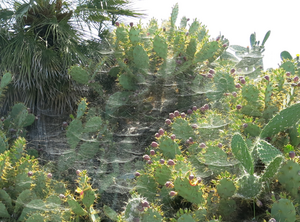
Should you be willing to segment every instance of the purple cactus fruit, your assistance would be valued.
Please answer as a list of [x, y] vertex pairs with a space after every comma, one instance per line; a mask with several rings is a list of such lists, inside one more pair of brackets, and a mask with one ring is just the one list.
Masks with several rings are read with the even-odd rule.
[[161, 136], [162, 135], [164, 134], [164, 131], [161, 127], [158, 132]]
[[155, 155], [155, 150], [150, 150], [150, 155], [153, 155], [151, 156]]
[[130, 26], [133, 27], [133, 22], [130, 22]]
[[51, 179], [52, 177], [52, 173], [48, 173], [47, 176], [47, 178]]
[[[151, 147], [155, 148], [158, 147], [158, 143], [154, 141], [151, 143]], [[160, 133], [160, 135], [161, 135], [161, 134]]]
[[297, 85], [297, 87], [300, 87], [300, 81]]
[[211, 74], [207, 74], [207, 76], [205, 77], [209, 78], [213, 78], [213, 75]]
[[258, 199], [256, 200], [256, 204], [258, 207], [262, 207], [263, 205], [263, 203]]
[[135, 176], [137, 177], [141, 175], [139, 172], [135, 172]]
[[193, 110], [192, 109], [188, 109], [187, 112], [188, 114], [192, 114], [193, 112]]
[[167, 163], [167, 164], [171, 166], [175, 165], [175, 162], [171, 159], [169, 159]]
[[206, 109], [204, 110], [208, 110], [209, 109], [209, 105], [207, 104], [206, 103], [203, 107]]
[[194, 175], [192, 174], [189, 175], [189, 180], [193, 180], [194, 179]]
[[167, 188], [171, 187], [171, 182], [169, 181], [168, 180], [165, 184], [165, 185]]
[[242, 108], [242, 106], [241, 105], [237, 105], [236, 107], [238, 110]]
[[186, 32], [186, 36], [190, 35], [189, 34], [189, 32]]
[[149, 160], [148, 159], [147, 164], [151, 165], [149, 164], [152, 164], [152, 162], [153, 161]]
[[189, 19], [191, 18], [187, 18], [187, 21], [191, 20]]
[[290, 85], [294, 87], [298, 85], [296, 83], [292, 83], [292, 84]]
[[177, 193], [174, 191], [170, 191], [169, 194], [171, 196], [175, 196]]
[[176, 116], [175, 115], [174, 113], [169, 113], [169, 118], [172, 119]]
[[166, 28], [164, 26], [163, 29], [164, 33], [166, 30]]
[[269, 76], [267, 75], [263, 77], [268, 81], [270, 80]]
[[157, 132], [155, 135], [156, 138], [159, 138], [160, 136], [159, 132], [158, 134]]
[[171, 137], [172, 140], [175, 140], [176, 139], [176, 135], [174, 134], [172, 134]]
[[190, 136], [188, 140], [191, 142], [193, 142], [193, 138], [191, 137]]
[[231, 75], [232, 74], [234, 74], [236, 70], [233, 68], [230, 70]]
[[160, 159], [160, 163], [163, 164], [165, 163], [165, 160], [164, 159]]
[[201, 76], [206, 77], [206, 74], [200, 74]]
[[286, 76], [289, 76], [287, 77], [291, 76], [291, 73], [290, 72], [286, 72]]
[[115, 22], [115, 24], [118, 28], [120, 24], [119, 23], [119, 22]]
[[216, 39], [216, 41], [219, 41], [220, 40], [220, 36], [219, 35]]
[[185, 118], [186, 116], [187, 115], [183, 112], [180, 114], [182, 118]]
[[299, 77], [297, 76], [295, 76], [293, 80], [296, 84], [299, 80]]
[[290, 151], [289, 154], [289, 156], [292, 160], [295, 156], [295, 152], [294, 151]]
[[242, 78], [243, 79], [245, 78], [243, 76], [239, 76], [239, 82]]
[[236, 92], [232, 92], [232, 96], [237, 97], [237, 93]]
[[211, 69], [209, 71], [210, 74], [215, 74], [215, 70]]
[[193, 106], [192, 109], [194, 111], [198, 110], [197, 109], [197, 106]]
[[62, 125], [64, 128], [68, 126], [68, 124], [65, 120], [62, 124]]
[[180, 114], [178, 110], [174, 111], [175, 118], [176, 117], [180, 115]]
[[2, 123], [5, 119], [4, 117], [1, 117], [1, 118]]
[[197, 183], [201, 183], [202, 182], [202, 178], [201, 177], [197, 177]]
[[218, 143], [218, 147], [221, 148], [223, 147], [223, 144], [222, 143]]
[[166, 119], [165, 122], [168, 126], [169, 125], [172, 123], [170, 119]]
[[63, 194], [59, 194], [59, 198], [62, 199], [66, 198], [65, 197], [65, 195]]
[[227, 48], [227, 44], [223, 44], [224, 49], [226, 46]]
[[142, 204], [142, 206], [146, 208], [150, 207], [149, 203], [147, 202], [149, 201], [143, 201]]
[[235, 86], [237, 88], [241, 88], [241, 86], [238, 82]]
[[151, 159], [149, 155], [145, 155], [144, 154], [143, 159], [147, 161]]
[[30, 177], [34, 174], [32, 173], [34, 172], [30, 171], [27, 173], [28, 177]]
[[201, 148], [205, 148], [206, 147], [205, 143], [200, 143], [199, 146]]
[[224, 96], [229, 96], [231, 94], [229, 93], [224, 93]]
[[194, 129], [197, 129], [198, 127], [198, 125], [197, 124], [193, 124], [190, 126]]
[[244, 78], [240, 80], [241, 85], [242, 84], [245, 84], [246, 82]]
[[268, 222], [277, 222], [275, 218], [270, 218]]
[[184, 55], [183, 60], [186, 61], [187, 61], [187, 59]]
[[204, 113], [206, 109], [202, 106], [200, 109], [200, 111]]
[[248, 126], [247, 122], [246, 124], [245, 122], [243, 125], [243, 128], [247, 128]]
[[150, 36], [150, 33], [148, 31], [147, 36]]
[[76, 173], [79, 177], [81, 173], [81, 171], [80, 170], [76, 170]]

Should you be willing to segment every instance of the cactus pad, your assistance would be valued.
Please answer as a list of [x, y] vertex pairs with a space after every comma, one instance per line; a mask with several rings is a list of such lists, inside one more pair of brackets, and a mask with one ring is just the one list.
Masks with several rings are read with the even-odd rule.
[[209, 42], [205, 43], [201, 49], [195, 56], [196, 57], [195, 60], [197, 62], [202, 62], [208, 59], [213, 58], [213, 57], [219, 48], [219, 46], [218, 42], [214, 41], [213, 42]]
[[292, 57], [288, 51], [285, 51], [281, 52], [280, 56], [282, 60], [292, 60], [293, 58]]
[[236, 188], [234, 184], [233, 181], [230, 180], [226, 178], [224, 178], [220, 180], [219, 183], [216, 188], [218, 193], [221, 198], [227, 198], [232, 197], [236, 190]]
[[168, 47], [165, 39], [164, 38], [157, 35], [154, 38], [153, 45], [153, 49], [159, 57], [161, 57], [165, 59], [167, 58]]
[[72, 66], [69, 70], [69, 74], [72, 78], [73, 79], [78, 83], [83, 84], [88, 84], [89, 78], [90, 80], [88, 72], [82, 68], [78, 66]]
[[123, 27], [118, 27], [116, 30], [116, 32], [117, 40], [122, 42], [126, 42], [128, 39], [128, 34], [125, 28]]
[[178, 3], [176, 3], [172, 9], [171, 18], [171, 26], [174, 27], [177, 19], [179, 8]]
[[257, 125], [250, 122], [251, 123], [247, 123], [248, 126], [244, 129], [244, 134], [247, 135], [249, 134], [251, 136], [256, 137], [260, 135], [261, 130]]
[[280, 151], [276, 148], [267, 142], [263, 140], [260, 140], [258, 144], [256, 145], [258, 153], [258, 155], [260, 159], [264, 164], [268, 164], [274, 160], [278, 155], [282, 155]]
[[148, 200], [153, 201], [154, 201], [156, 197], [156, 193], [157, 185], [154, 178], [152, 176], [148, 175], [142, 175], [137, 178], [136, 188], [137, 192], [148, 199]]
[[139, 35], [140, 31], [139, 29], [131, 28], [129, 34], [129, 38], [132, 44], [138, 43], [140, 41], [140, 37]]
[[175, 134], [177, 138], [182, 140], [185, 141], [191, 137], [194, 139], [195, 139], [195, 134], [193, 129], [186, 120], [179, 118], [177, 119], [176, 119], [172, 125], [172, 129], [174, 134]]
[[259, 94], [260, 92], [258, 88], [255, 86], [250, 84], [245, 86], [242, 89], [242, 95], [244, 99], [246, 99], [248, 103], [257, 103]]
[[154, 177], [156, 180], [160, 185], [164, 185], [167, 181], [171, 179], [171, 170], [167, 167], [169, 166], [163, 165], [156, 167], [154, 174]]
[[138, 45], [136, 47], [135, 45], [133, 52], [133, 56], [136, 67], [143, 69], [147, 69], [149, 66], [149, 59], [147, 54], [143, 48], [142, 46]]
[[271, 209], [271, 213], [272, 217], [276, 219], [276, 221], [280, 221], [279, 222], [283, 221], [287, 221], [292, 222], [296, 221], [296, 212], [295, 208], [293, 204], [290, 200], [286, 199], [280, 199], [279, 201], [274, 203]]
[[144, 213], [143, 212], [142, 217], [141, 221], [144, 222], [163, 222], [163, 219], [159, 212], [153, 209], [149, 209]]
[[251, 199], [257, 197], [260, 193], [262, 189], [262, 183], [261, 179], [255, 176], [256, 175], [252, 175], [246, 174], [248, 175], [245, 175], [238, 180], [238, 188], [237, 193], [238, 195], [244, 197], [242, 198]]
[[283, 160], [283, 156], [277, 156], [277, 157], [273, 159], [274, 160], [270, 162], [265, 168], [264, 172], [261, 177], [262, 181], [266, 181], [267, 179], [271, 179], [275, 176], [276, 176], [277, 173], [280, 167]]
[[287, 62], [282, 63], [280, 67], [283, 68], [286, 72], [290, 72], [293, 76], [295, 73], [295, 67], [294, 63], [290, 61], [285, 61]]
[[189, 29], [189, 34], [193, 35], [191, 34], [193, 34], [199, 29], [200, 25], [198, 21], [196, 20], [194, 20], [194, 21], [191, 25]]
[[5, 73], [1, 79], [0, 88], [2, 88], [2, 89], [8, 85], [12, 80], [12, 75], [9, 73]]
[[170, 138], [165, 136], [163, 136], [159, 141], [159, 147], [165, 157], [170, 159], [174, 159], [177, 154], [181, 154], [181, 150], [179, 148], [178, 144]]

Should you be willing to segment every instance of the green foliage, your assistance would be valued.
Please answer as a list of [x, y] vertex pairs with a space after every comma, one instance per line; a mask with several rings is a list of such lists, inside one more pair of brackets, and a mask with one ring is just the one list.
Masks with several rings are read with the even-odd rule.
[[293, 222], [296, 221], [296, 211], [294, 206], [291, 200], [283, 198], [282, 198], [272, 204], [271, 213], [272, 217], [276, 219], [276, 221], [289, 221]]

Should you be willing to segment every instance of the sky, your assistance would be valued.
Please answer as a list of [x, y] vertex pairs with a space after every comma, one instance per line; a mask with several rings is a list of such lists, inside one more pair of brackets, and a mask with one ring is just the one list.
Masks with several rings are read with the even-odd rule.
[[[293, 58], [300, 52], [300, 37], [299, 12], [300, 0], [273, 1], [269, 0], [253, 0], [249, 1], [241, 0], [185, 0], [132, 0], [132, 8], [139, 10], [147, 14], [142, 20], [145, 25], [153, 17], [157, 19], [159, 23], [163, 20], [168, 19], [171, 14], [172, 8], [177, 2], [179, 5], [179, 12], [177, 20], [179, 22], [183, 16], [190, 18], [190, 24], [195, 18], [208, 28], [209, 34], [212, 38], [216, 38], [221, 33], [224, 37], [228, 39], [231, 45], [240, 45], [246, 47], [250, 45], [250, 35], [255, 32], [257, 40], [262, 41], [266, 33], [271, 29], [271, 34], [265, 45], [264, 60], [264, 68], [277, 68], [281, 62], [280, 53], [283, 51], [289, 51]], [[138, 20], [130, 19], [134, 22], [138, 22]]]

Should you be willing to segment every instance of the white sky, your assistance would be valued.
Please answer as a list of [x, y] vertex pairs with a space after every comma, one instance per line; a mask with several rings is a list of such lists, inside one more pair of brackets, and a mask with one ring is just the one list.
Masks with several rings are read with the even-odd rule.
[[265, 45], [264, 60], [264, 68], [277, 68], [281, 61], [280, 54], [283, 50], [289, 51], [293, 58], [300, 52], [300, 31], [299, 16], [300, 0], [253, 0], [249, 1], [243, 0], [156, 0], [132, 0], [134, 9], [144, 10], [144, 13], [149, 14], [142, 20], [145, 25], [151, 18], [155, 17], [159, 22], [163, 19], [169, 19], [172, 8], [178, 1], [179, 7], [179, 13], [177, 21], [180, 21], [183, 16], [189, 17], [191, 23], [195, 18], [208, 28], [210, 36], [216, 38], [220, 33], [229, 40], [231, 45], [240, 45], [245, 47], [250, 45], [250, 37], [251, 33], [256, 32], [256, 39], [261, 42], [268, 30], [271, 30], [271, 34]]

